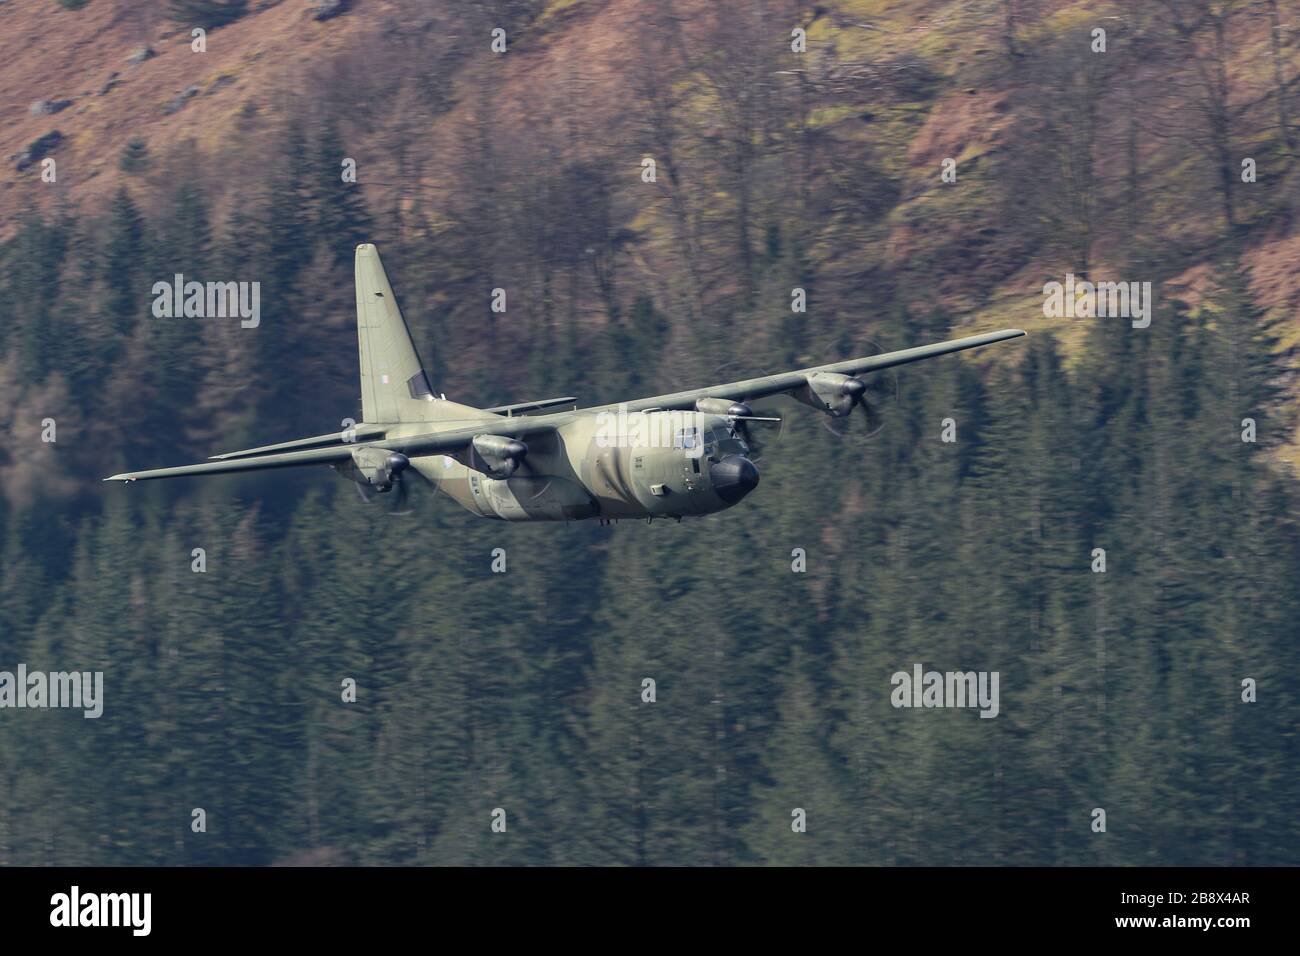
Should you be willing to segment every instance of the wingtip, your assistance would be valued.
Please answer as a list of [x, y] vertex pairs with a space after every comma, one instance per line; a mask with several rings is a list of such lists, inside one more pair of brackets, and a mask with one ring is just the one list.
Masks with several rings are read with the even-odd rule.
[[133, 480], [129, 473], [125, 473], [107, 477], [101, 480], [104, 482], [118, 481], [129, 482]]

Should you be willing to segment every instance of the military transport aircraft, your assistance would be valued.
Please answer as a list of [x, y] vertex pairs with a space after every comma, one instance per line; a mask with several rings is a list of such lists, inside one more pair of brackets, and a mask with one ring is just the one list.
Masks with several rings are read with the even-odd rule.
[[[681, 517], [705, 515], [734, 506], [758, 485], [759, 473], [750, 456], [749, 425], [780, 421], [753, 413], [750, 401], [783, 393], [834, 418], [846, 418], [864, 404], [866, 385], [858, 375], [1022, 336], [1023, 330], [1007, 329], [925, 346], [622, 403], [578, 409], [572, 396], [479, 409], [449, 401], [430, 386], [374, 244], [361, 244], [355, 252], [355, 276], [363, 421], [342, 431], [218, 455], [206, 463], [120, 474], [104, 480], [136, 481], [326, 463], [364, 490], [405, 492], [404, 476], [414, 473], [478, 516], [517, 521]], [[572, 409], [539, 414], [566, 404]]]

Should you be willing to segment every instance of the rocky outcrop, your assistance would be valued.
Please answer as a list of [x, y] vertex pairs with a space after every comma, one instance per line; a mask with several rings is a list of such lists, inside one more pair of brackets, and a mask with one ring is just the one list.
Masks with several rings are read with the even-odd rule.
[[17, 153], [11, 154], [8, 158], [15, 163], [15, 168], [19, 171], [25, 170], [44, 156], [58, 147], [63, 141], [64, 137], [61, 131], [56, 129], [44, 134], [33, 141]]

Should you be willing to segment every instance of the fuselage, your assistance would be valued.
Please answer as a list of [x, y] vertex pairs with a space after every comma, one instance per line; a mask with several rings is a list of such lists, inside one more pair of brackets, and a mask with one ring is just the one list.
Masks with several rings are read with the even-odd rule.
[[515, 521], [647, 518], [679, 518], [711, 514], [736, 504], [758, 484], [758, 472], [748, 457], [748, 449], [738, 430], [723, 416], [681, 411], [652, 411], [620, 414], [595, 410], [571, 419], [550, 432], [529, 438], [525, 465], [509, 478], [498, 478], [445, 455], [412, 457], [409, 464], [464, 508], [479, 516]]

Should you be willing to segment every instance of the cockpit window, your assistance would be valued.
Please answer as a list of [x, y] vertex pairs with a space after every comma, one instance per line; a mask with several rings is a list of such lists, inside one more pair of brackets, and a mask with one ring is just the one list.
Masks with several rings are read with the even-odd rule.
[[699, 430], [694, 427], [689, 427], [677, 430], [674, 440], [673, 447], [677, 449], [683, 449], [687, 450], [697, 448], [700, 444]]

